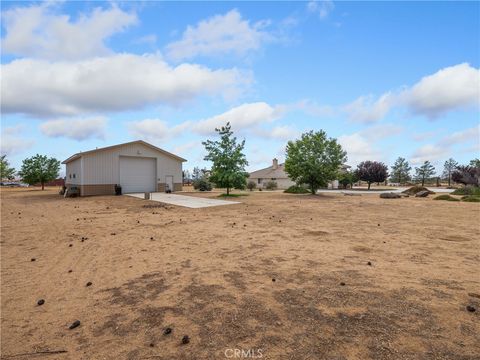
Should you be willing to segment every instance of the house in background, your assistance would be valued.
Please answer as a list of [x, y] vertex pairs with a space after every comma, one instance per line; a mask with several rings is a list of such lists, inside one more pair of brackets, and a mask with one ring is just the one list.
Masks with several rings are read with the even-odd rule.
[[187, 160], [168, 152], [146, 142], [140, 140], [77, 153], [62, 162], [66, 167], [66, 186], [69, 190], [73, 186], [79, 189], [80, 196], [99, 195], [115, 195], [115, 185], [120, 185], [123, 193], [153, 192], [158, 191], [163, 192], [168, 189], [172, 191], [182, 191], [182, 163]]
[[[290, 179], [285, 171], [285, 163], [278, 164], [278, 160], [274, 158], [271, 166], [260, 170], [255, 171], [249, 174], [249, 181], [254, 181], [258, 188], [265, 188], [268, 182], [273, 181], [277, 183], [277, 189], [286, 189], [291, 186], [297, 184]], [[334, 180], [328, 184], [328, 189], [338, 189], [339, 184], [338, 180]], [[340, 171], [346, 171], [351, 167], [343, 163], [341, 167]]]

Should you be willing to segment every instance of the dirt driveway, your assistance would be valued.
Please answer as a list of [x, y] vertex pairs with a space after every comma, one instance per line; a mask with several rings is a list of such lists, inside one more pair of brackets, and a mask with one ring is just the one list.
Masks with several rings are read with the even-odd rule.
[[[243, 197], [240, 205], [190, 209], [124, 197], [98, 197], [63, 199], [52, 191], [14, 190], [1, 191], [1, 354], [5, 359], [230, 359], [236, 350], [266, 359], [477, 359], [480, 351], [479, 203], [434, 201], [430, 198], [380, 199], [375, 196], [305, 195], [259, 192]], [[62, 353], [30, 355], [44, 351], [66, 351]], [[72, 330], [67, 329], [77, 319], [81, 325]], [[185, 334], [190, 338], [188, 344], [181, 344]], [[468, 312], [466, 306], [477, 308], [476, 312]], [[39, 299], [45, 299], [43, 306], [36, 305]], [[215, 194], [194, 195], [211, 198]]]

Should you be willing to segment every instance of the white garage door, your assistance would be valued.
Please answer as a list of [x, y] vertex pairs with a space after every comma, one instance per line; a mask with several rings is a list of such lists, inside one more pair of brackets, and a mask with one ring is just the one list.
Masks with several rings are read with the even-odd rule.
[[156, 159], [150, 158], [120, 157], [120, 184], [122, 188], [122, 193], [152, 192], [156, 191]]

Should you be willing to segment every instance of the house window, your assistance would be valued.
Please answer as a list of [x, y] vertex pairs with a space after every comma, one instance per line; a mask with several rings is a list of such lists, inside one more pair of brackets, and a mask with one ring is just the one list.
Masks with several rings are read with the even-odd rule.
[[272, 181], [275, 181], [277, 179], [275, 178], [271, 178]]
[[72, 175], [70, 173], [69, 176], [70, 180], [72, 177]]
[[262, 179], [260, 177], [258, 180], [258, 184], [261, 184], [262, 183]]
[[76, 178], [76, 174], [73, 174], [73, 178]]

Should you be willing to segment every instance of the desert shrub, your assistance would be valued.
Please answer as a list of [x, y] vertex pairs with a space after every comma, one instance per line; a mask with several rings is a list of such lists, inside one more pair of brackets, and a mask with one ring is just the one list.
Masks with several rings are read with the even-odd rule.
[[452, 192], [453, 195], [480, 195], [480, 187], [472, 186], [465, 186], [467, 187], [459, 188]]
[[210, 182], [203, 178], [201, 178], [193, 181], [193, 186], [195, 190], [204, 191], [210, 191], [212, 190], [212, 186]]
[[251, 191], [253, 191], [256, 187], [256, 183], [253, 181], [249, 181], [247, 185], [247, 188]]
[[461, 201], [468, 202], [480, 202], [480, 196], [478, 195], [466, 195], [461, 198]]
[[444, 195], [440, 195], [432, 199], [434, 200], [438, 200], [453, 201], [460, 201], [460, 200], [447, 194], [442, 194]]
[[266, 189], [269, 190], [273, 190], [277, 189], [278, 186], [276, 182], [274, 181], [268, 181], [265, 186]]
[[402, 193], [410, 195], [414, 195], [421, 191], [429, 191], [430, 194], [434, 194], [435, 193], [428, 190], [428, 189], [424, 187], [419, 185], [416, 185], [412, 187], [403, 191]]
[[304, 187], [300, 185], [295, 185], [291, 186], [283, 192], [288, 193], [301, 194], [306, 193], [310, 193], [310, 190], [309, 190]]

